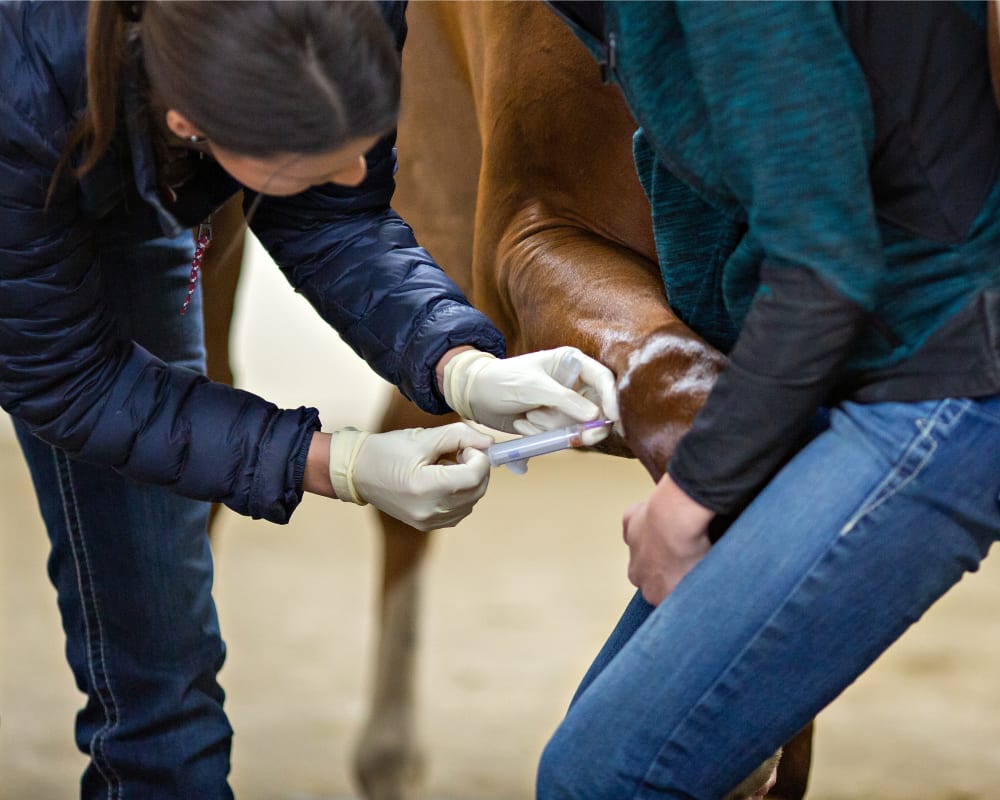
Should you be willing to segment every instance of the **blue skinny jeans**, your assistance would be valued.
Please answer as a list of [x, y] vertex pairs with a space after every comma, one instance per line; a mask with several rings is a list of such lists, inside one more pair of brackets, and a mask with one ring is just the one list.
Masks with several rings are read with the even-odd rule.
[[[223, 709], [224, 693], [215, 679], [226, 655], [212, 596], [213, 564], [207, 536], [209, 504], [183, 498], [161, 488], [136, 483], [111, 470], [75, 461], [33, 436], [21, 422], [13, 423], [28, 464], [51, 545], [47, 571], [56, 589], [65, 634], [67, 659], [86, 702], [76, 719], [76, 745], [90, 759], [80, 782], [84, 800], [214, 800], [233, 797], [227, 782], [232, 731]], [[100, 260], [105, 295], [116, 315], [121, 337], [133, 339], [166, 361], [204, 372], [204, 351], [200, 292], [196, 292], [185, 316], [179, 314], [187, 289], [192, 252], [191, 235], [142, 243], [102, 241]]]
[[975, 571], [1000, 533], [1000, 396], [985, 398], [863, 405], [846, 403], [831, 412], [830, 427], [799, 452], [737, 519], [724, 536], [656, 609], [636, 595], [582, 682], [565, 717], [545, 748], [536, 779], [539, 800], [636, 799], [718, 800], [843, 691], [856, 678], [967, 571]]

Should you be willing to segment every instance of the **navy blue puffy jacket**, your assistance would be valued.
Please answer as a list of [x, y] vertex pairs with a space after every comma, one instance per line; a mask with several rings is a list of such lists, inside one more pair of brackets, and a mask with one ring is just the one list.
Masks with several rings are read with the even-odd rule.
[[[112, 148], [81, 182], [62, 181], [46, 210], [46, 192], [68, 134], [85, 105], [84, 46], [86, 3], [0, 3], [0, 274], [0, 405], [44, 440], [80, 459], [111, 466], [125, 475], [193, 497], [221, 501], [240, 513], [284, 523], [301, 498], [306, 451], [319, 422], [316, 409], [283, 410], [251, 394], [213, 383], [189, 370], [167, 365], [134, 343], [122, 340], [98, 290], [94, 243], [103, 230], [142, 240], [180, 232], [198, 222], [241, 188], [209, 158], [169, 206], [160, 200], [145, 115], [128, 113], [142, 103], [137, 91], [135, 51], [127, 62], [123, 113]], [[369, 176], [354, 189], [327, 185], [290, 198], [265, 198], [251, 226], [291, 283], [377, 372], [425, 410], [441, 414], [447, 409], [434, 383], [434, 367], [447, 348], [466, 343], [502, 356], [503, 337], [466, 299], [415, 240], [409, 226], [389, 208], [396, 160], [392, 137], [379, 142], [368, 155]], [[406, 33], [402, 5], [386, 3], [381, 6], [401, 48]]]

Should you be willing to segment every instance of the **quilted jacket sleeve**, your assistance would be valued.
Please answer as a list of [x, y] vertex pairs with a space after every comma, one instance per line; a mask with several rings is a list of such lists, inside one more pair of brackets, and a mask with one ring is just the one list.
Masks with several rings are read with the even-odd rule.
[[122, 340], [101, 296], [91, 226], [81, 215], [75, 185], [65, 180], [46, 209], [46, 191], [72, 118], [34, 53], [13, 52], [18, 43], [5, 40], [3, 61], [8, 79], [0, 91], [0, 406], [30, 426], [35, 435], [80, 459], [109, 466], [134, 479], [165, 486], [186, 496], [222, 501], [240, 513], [284, 523], [301, 498], [301, 479], [310, 433], [320, 427], [315, 409], [283, 411], [253, 395], [210, 382], [192, 371], [167, 365], [132, 342]]

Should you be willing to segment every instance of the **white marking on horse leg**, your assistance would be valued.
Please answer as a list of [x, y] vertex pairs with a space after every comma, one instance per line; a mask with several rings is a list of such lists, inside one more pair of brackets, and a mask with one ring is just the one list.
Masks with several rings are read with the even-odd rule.
[[640, 369], [661, 358], [669, 356], [677, 356], [681, 362], [688, 361], [688, 367], [683, 373], [676, 375], [667, 388], [667, 395], [707, 395], [718, 376], [722, 361], [713, 351], [697, 340], [663, 332], [650, 337], [640, 348], [629, 354], [627, 367], [623, 374], [619, 376], [619, 391], [627, 390], [634, 374]]

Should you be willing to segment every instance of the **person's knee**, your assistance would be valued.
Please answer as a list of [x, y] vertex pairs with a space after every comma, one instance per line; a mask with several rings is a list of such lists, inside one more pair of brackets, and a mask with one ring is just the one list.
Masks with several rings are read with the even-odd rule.
[[564, 736], [560, 735], [560, 728], [551, 738], [544, 749], [539, 763], [536, 780], [536, 800], [563, 800], [574, 797], [573, 782], [576, 778], [576, 771], [572, 769], [569, 763], [568, 747]]
[[580, 800], [610, 797], [623, 798], [632, 796], [632, 791], [626, 786], [610, 784], [620, 780], [621, 776], [617, 771], [607, 769], [608, 759], [595, 758], [592, 753], [586, 752], [586, 744], [579, 735], [573, 736], [564, 723], [554, 734], [544, 749], [539, 764], [536, 782], [536, 800]]

